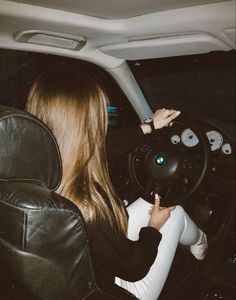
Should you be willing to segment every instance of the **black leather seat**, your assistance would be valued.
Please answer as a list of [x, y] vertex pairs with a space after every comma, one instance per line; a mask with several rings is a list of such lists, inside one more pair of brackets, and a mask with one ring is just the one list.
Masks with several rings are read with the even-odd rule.
[[114, 285], [107, 287], [105, 283], [103, 287], [97, 285], [93, 264], [89, 247], [89, 243], [83, 219], [79, 210], [73, 203], [53, 192], [59, 185], [61, 178], [61, 162], [58, 147], [52, 134], [45, 125], [33, 116], [25, 112], [12, 108], [0, 106], [0, 299], [29, 300], [60, 300], [99, 299], [103, 300], [110, 299], [136, 299], [133, 295]]

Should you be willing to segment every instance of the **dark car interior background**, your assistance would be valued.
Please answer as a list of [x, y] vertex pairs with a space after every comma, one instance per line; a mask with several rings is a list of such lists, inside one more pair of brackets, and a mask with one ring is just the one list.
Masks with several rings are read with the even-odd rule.
[[[129, 65], [153, 111], [161, 107], [174, 108], [182, 111], [183, 116], [192, 122], [177, 121], [172, 128], [161, 130], [159, 135], [146, 137], [141, 145], [131, 145], [129, 150], [110, 165], [110, 172], [113, 183], [125, 205], [129, 205], [141, 195], [145, 197], [149, 175], [152, 170], [142, 166], [142, 162], [147, 158], [150, 148], [154, 149], [160, 143], [165, 145], [166, 151], [172, 150], [192, 157], [189, 173], [178, 181], [174, 189], [170, 190], [165, 186], [162, 190], [167, 200], [177, 202], [175, 195], [183, 196], [193, 185], [204, 157], [201, 142], [197, 133], [194, 128], [198, 129], [205, 137], [207, 146], [207, 164], [204, 172], [204, 176], [192, 195], [184, 199], [181, 203], [195, 221], [207, 234], [209, 238], [209, 250], [205, 261], [197, 264], [183, 247], [179, 247], [171, 272], [159, 300], [184, 299], [199, 300], [218, 299], [231, 300], [235, 297], [235, 252], [236, 248], [235, 217], [235, 78], [235, 51], [228, 51], [194, 55], [154, 59], [128, 61]], [[26, 97], [33, 80], [42, 72], [60, 65], [75, 69], [79, 72], [89, 71], [107, 92], [110, 101], [109, 114], [109, 131], [137, 125], [140, 121], [130, 103], [115, 81], [108, 73], [101, 68], [90, 63], [69, 58], [43, 54], [12, 50], [6, 50], [0, 49], [0, 87], [1, 95], [0, 104], [14, 107], [20, 109], [24, 109]], [[184, 269], [182, 268], [183, 256], [186, 260]]]

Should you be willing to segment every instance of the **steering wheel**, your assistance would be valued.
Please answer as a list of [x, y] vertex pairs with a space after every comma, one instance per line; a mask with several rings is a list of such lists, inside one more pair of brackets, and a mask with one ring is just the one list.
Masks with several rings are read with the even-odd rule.
[[[158, 193], [161, 197], [161, 205], [164, 206], [182, 204], [185, 200], [190, 198], [199, 188], [203, 181], [208, 168], [209, 154], [210, 149], [208, 140], [205, 134], [199, 127], [193, 118], [182, 116], [174, 121], [173, 127], [165, 127], [157, 131], [148, 138], [146, 142], [136, 147], [129, 155], [128, 167], [131, 180], [138, 191], [149, 201], [153, 204], [154, 198], [154, 193]], [[185, 137], [185, 145], [179, 140], [174, 143], [170, 141], [173, 136], [173, 131], [177, 128], [182, 130], [187, 128], [189, 134]], [[194, 138], [194, 142], [190, 140]], [[182, 137], [183, 140], [183, 132]]]

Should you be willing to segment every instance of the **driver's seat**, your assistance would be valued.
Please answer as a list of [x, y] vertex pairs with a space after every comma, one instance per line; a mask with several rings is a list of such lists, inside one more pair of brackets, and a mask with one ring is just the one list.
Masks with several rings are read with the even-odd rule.
[[59, 151], [55, 140], [52, 134], [46, 126], [31, 114], [12, 108], [0, 105], [0, 300], [59, 300], [100, 299], [104, 300], [121, 299], [137, 299], [132, 295], [115, 285], [103, 287], [97, 284], [90, 251], [88, 238], [82, 216], [78, 208], [71, 202], [55, 193], [61, 179], [61, 161]]

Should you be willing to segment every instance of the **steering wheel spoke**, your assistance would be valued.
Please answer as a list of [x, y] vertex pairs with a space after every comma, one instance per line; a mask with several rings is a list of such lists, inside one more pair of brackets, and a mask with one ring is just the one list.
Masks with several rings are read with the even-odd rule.
[[193, 153], [188, 153], [190, 154], [185, 154], [185, 156], [182, 161], [182, 172], [181, 172], [183, 177], [187, 176], [188, 178], [194, 177], [194, 178], [198, 177], [202, 170], [204, 163], [202, 160], [202, 157], [197, 155]]
[[167, 203], [168, 204], [178, 204], [179, 202], [179, 197], [183, 196], [188, 191], [190, 182], [189, 178], [185, 177], [181, 177], [173, 183], [168, 186], [165, 191], [161, 194], [162, 200], [162, 205]]
[[166, 183], [164, 186], [164, 184], [160, 182], [155, 180], [149, 179], [146, 183], [144, 192], [144, 196], [146, 200], [153, 204], [154, 204], [155, 194], [158, 194], [162, 199], [165, 196], [169, 188], [169, 187]]

